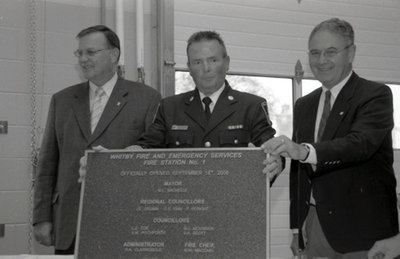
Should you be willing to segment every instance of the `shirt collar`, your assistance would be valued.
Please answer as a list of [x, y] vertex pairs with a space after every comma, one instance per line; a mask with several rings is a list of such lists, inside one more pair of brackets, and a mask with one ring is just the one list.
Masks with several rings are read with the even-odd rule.
[[342, 89], [348, 81], [353, 73], [354, 72], [350, 72], [345, 78], [336, 85], [331, 88], [332, 89], [328, 89], [324, 86], [322, 86], [323, 91], [322, 93], [323, 95], [326, 91], [330, 90], [333, 99], [334, 101]]
[[[102, 86], [102, 87], [105, 92], [108, 98], [109, 96], [110, 98], [113, 89], [118, 79], [118, 76], [116, 72], [113, 77]], [[89, 85], [92, 92], [93, 93], [95, 92], [98, 87], [93, 83], [90, 81], [89, 80]]]
[[[219, 89], [210, 95], [208, 96], [212, 101], [213, 104], [217, 104], [216, 103], [219, 97], [223, 91], [225, 87], [225, 82]], [[202, 99], [207, 96], [204, 94], [199, 90], [200, 99], [202, 100]]]

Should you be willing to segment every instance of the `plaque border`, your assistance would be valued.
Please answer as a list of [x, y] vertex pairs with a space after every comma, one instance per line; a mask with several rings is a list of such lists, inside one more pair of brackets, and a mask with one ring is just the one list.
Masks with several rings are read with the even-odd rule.
[[[213, 148], [167, 148], [145, 149], [132, 150], [122, 149], [107, 149], [98, 151], [90, 150], [85, 150], [85, 155], [87, 158], [89, 153], [126, 153], [130, 152], [132, 153], [151, 152], [155, 153], [160, 152], [175, 152], [206, 151], [215, 152], [222, 151], [220, 152], [229, 151], [242, 151], [259, 150], [263, 149], [259, 147], [227, 148], [219, 147], [215, 147]], [[266, 258], [270, 258], [271, 253], [270, 248], [270, 225], [271, 218], [269, 213], [270, 211], [270, 189], [269, 178], [265, 176], [266, 182], [265, 181], [266, 189], [266, 227], [265, 231], [266, 237]], [[84, 178], [81, 183], [80, 197], [78, 214], [77, 229], [76, 233], [74, 255], [74, 259], [78, 259], [80, 230], [81, 228], [81, 219], [83, 207], [83, 203], [86, 179]]]

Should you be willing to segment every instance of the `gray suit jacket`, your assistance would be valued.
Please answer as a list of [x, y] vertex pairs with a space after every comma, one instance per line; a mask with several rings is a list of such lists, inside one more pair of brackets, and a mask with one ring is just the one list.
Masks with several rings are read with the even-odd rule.
[[96, 128], [92, 135], [90, 128], [89, 93], [89, 86], [88, 82], [69, 87], [53, 95], [50, 105], [45, 132], [40, 152], [38, 168], [36, 175], [34, 199], [33, 224], [46, 221], [52, 222], [55, 239], [55, 249], [67, 249], [71, 244], [75, 236], [76, 231], [80, 192], [80, 186], [78, 182], [79, 172], [79, 159], [84, 155], [84, 151], [94, 146], [101, 145], [110, 149], [120, 149], [134, 144], [138, 138], [151, 124], [160, 100], [160, 95], [156, 90], [144, 85], [119, 78], [114, 88]]

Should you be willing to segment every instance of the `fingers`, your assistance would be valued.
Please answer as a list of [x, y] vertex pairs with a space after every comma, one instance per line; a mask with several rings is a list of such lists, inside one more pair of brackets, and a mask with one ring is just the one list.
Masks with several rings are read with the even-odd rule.
[[104, 151], [108, 149], [100, 145], [97, 146], [91, 148], [93, 149], [93, 150], [97, 152]]
[[81, 183], [84, 181], [86, 174], [87, 157], [86, 153], [83, 157], [82, 156], [80, 160], [79, 177], [78, 182]]
[[269, 179], [271, 180], [275, 179], [277, 175], [279, 175], [282, 171], [282, 161], [279, 155], [272, 155], [268, 153], [267, 152], [266, 158], [263, 162], [264, 165], [266, 165], [264, 169], [263, 168], [263, 173], [268, 175]]
[[291, 244], [291, 249], [294, 256], [300, 256], [301, 252], [301, 248], [300, 250], [298, 240], [298, 234], [294, 234], [293, 237]]
[[380, 241], [376, 241], [374, 245], [370, 250], [367, 255], [369, 259], [379, 259], [386, 258], [384, 252], [386, 252], [384, 247]]
[[143, 148], [141, 146], [137, 145], [131, 145], [133, 146], [129, 146], [125, 148], [125, 150], [134, 151], [143, 150]]
[[266, 153], [270, 153], [276, 155], [288, 156], [287, 155], [287, 147], [288, 149], [287, 143], [291, 142], [290, 141], [287, 137], [282, 135], [278, 137], [272, 138], [262, 144], [261, 147], [264, 151]]
[[251, 143], [248, 143], [248, 147], [252, 148], [256, 147], [253, 143], [249, 142]]

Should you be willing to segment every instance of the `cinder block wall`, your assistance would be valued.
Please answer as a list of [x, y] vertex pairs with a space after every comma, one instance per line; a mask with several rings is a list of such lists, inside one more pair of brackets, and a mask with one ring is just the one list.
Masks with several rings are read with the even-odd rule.
[[[8, 121], [8, 134], [0, 134], [0, 233], [4, 226], [4, 235], [0, 237], [0, 255], [24, 254], [28, 253], [47, 254], [53, 251], [33, 242], [31, 247], [29, 234], [31, 211], [31, 187], [32, 177], [31, 154], [31, 106], [30, 29], [31, 0], [0, 0], [0, 121]], [[76, 66], [77, 61], [72, 52], [77, 48], [76, 34], [83, 28], [101, 23], [100, 1], [90, 0], [81, 1], [61, 0], [37, 0], [35, 8], [36, 38], [36, 98], [37, 146], [40, 146], [41, 139], [47, 115], [51, 95], [64, 88], [82, 81]], [[137, 80], [135, 38], [135, 18], [134, 1], [124, 1], [125, 7], [125, 46], [126, 56], [125, 61], [126, 79]], [[114, 16], [115, 1], [106, 1], [107, 5], [105, 24], [115, 30]], [[151, 27], [150, 17], [145, 12], [145, 26]], [[150, 56], [146, 48], [145, 53], [145, 64], [149, 64]], [[150, 81], [151, 73], [150, 69], [146, 73], [146, 82]], [[150, 36], [146, 34], [145, 43], [147, 45]], [[145, 8], [151, 5], [146, 3]]]

